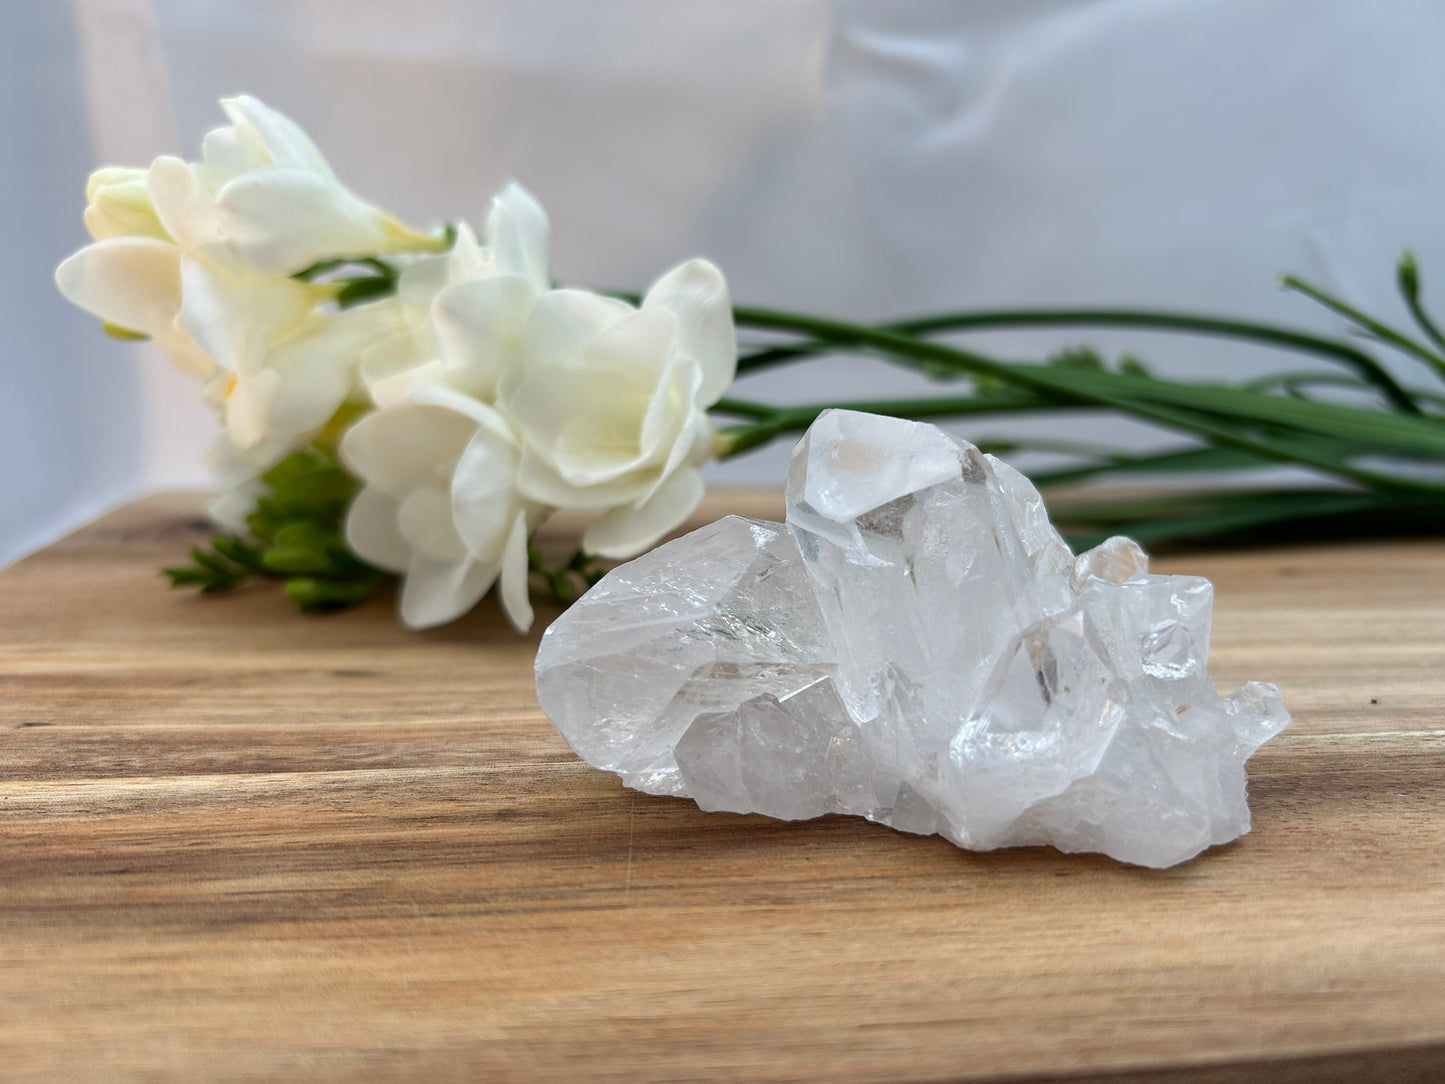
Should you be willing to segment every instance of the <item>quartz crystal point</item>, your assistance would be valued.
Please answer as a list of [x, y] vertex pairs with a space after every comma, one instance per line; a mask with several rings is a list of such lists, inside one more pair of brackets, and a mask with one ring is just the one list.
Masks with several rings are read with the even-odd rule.
[[931, 425], [846, 411], [822, 414], [793, 452], [787, 486], [787, 526], [729, 516], [613, 570], [546, 631], [535, 663], [541, 706], [579, 755], [644, 792], [691, 797], [703, 808], [802, 819], [833, 812], [859, 815], [912, 833], [937, 833], [970, 850], [1046, 843], [1068, 852], [1098, 851], [1130, 863], [1165, 868], [1249, 831], [1244, 761], [1289, 721], [1275, 686], [1251, 682], [1226, 698], [1217, 693], [1207, 671], [1212, 585], [1198, 577], [1149, 575], [1139, 546], [1117, 536], [1076, 558], [1052, 526], [1032, 483], [1009, 466]]

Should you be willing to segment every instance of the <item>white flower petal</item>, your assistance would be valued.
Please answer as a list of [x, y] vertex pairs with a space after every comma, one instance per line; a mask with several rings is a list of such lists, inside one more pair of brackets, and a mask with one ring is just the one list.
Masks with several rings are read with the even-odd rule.
[[527, 527], [525, 515], [519, 513], [514, 519], [508, 534], [502, 559], [499, 587], [499, 595], [502, 611], [517, 632], [525, 633], [530, 629], [534, 616], [529, 597], [529, 568], [527, 550]]
[[654, 415], [660, 415], [661, 425], [674, 424], [693, 410], [691, 401], [678, 398], [673, 388], [677, 381], [669, 368], [676, 321], [668, 312], [639, 310], [601, 333], [585, 353], [585, 379], [570, 379], [565, 387], [552, 388], [563, 424], [551, 446], [552, 461], [562, 476], [575, 485], [591, 484], [626, 474], [649, 462], [663, 433]]
[[230, 120], [237, 126], [255, 133], [271, 159], [276, 164], [303, 168], [327, 178], [334, 176], [329, 165], [315, 144], [297, 124], [249, 95], [241, 95], [234, 98], [220, 100], [220, 104]]
[[325, 313], [321, 322], [313, 321], [313, 327], [320, 329], [312, 337], [325, 339], [331, 351], [341, 357], [358, 356], [370, 347], [404, 338], [407, 330], [400, 307], [392, 297], [380, 301], [356, 306], [334, 313]]
[[428, 363], [394, 372], [378, 377], [373, 369], [367, 369], [364, 361], [362, 375], [374, 403], [381, 409], [411, 401], [413, 393], [420, 388], [446, 383], [447, 373], [442, 362], [438, 359]]
[[146, 187], [159, 221], [166, 231], [184, 250], [195, 250], [207, 246], [219, 245], [224, 239], [212, 196], [192, 166], [178, 158], [163, 155], [154, 160], [147, 174]]
[[472, 227], [467, 222], [459, 222], [456, 227], [456, 235], [451, 251], [446, 257], [446, 283], [452, 285], [477, 278], [490, 268], [490, 255], [481, 245]]
[[180, 326], [190, 339], [222, 367], [238, 372], [248, 371], [261, 363], [269, 344], [293, 332], [314, 310], [318, 296], [315, 288], [293, 279], [244, 274], [210, 261], [187, 255], [180, 260], [181, 294]]
[[492, 586], [499, 571], [496, 566], [485, 566], [469, 559], [456, 562], [435, 561], [419, 554], [414, 556], [407, 571], [400, 600], [400, 612], [404, 623], [412, 629], [424, 629], [447, 623], [470, 611]]
[[701, 375], [698, 365], [692, 358], [677, 357], [657, 387], [640, 427], [639, 447], [647, 462], [668, 461], [669, 452], [680, 435], [700, 412], [694, 404]]
[[132, 184], [137, 182], [144, 183], [147, 173], [146, 168], [117, 166], [105, 166], [96, 169], [88, 176], [85, 193], [87, 203], [93, 202], [101, 191], [109, 187]]
[[86, 193], [87, 205], [83, 219], [92, 238], [97, 240], [120, 236], [145, 236], [167, 241], [172, 240], [159, 221], [146, 184], [147, 171], [125, 167], [104, 167], [93, 172], [88, 180]]
[[151, 335], [163, 334], [173, 322], [181, 304], [180, 250], [174, 245], [153, 238], [119, 237], [95, 242], [63, 261], [54, 275], [58, 289], [69, 301], [100, 319], [131, 331]]
[[449, 257], [445, 255], [435, 255], [414, 260], [403, 267], [398, 278], [396, 297], [404, 309], [407, 320], [414, 324], [420, 324], [428, 320], [432, 304], [439, 291], [447, 285], [449, 280]]
[[255, 467], [244, 462], [235, 455], [228, 435], [222, 434], [211, 443], [205, 454], [205, 465], [217, 479], [222, 494], [208, 508], [209, 518], [220, 526], [239, 534], [248, 531], [247, 518], [255, 512], [257, 499], [267, 493], [269, 488], [259, 477], [261, 472]]
[[212, 374], [202, 387], [202, 394], [204, 401], [211, 405], [221, 407], [234, 391], [238, 382], [235, 374], [227, 370], [217, 369], [213, 370]]
[[260, 138], [250, 127], [240, 128], [233, 125], [212, 130], [203, 138], [201, 161], [192, 165], [209, 194], [213, 195], [228, 181], [248, 170], [271, 164], [271, 158]]
[[187, 256], [180, 260], [182, 295], [185, 303], [179, 314], [179, 326], [186, 336], [219, 365], [234, 373], [251, 367], [248, 362], [257, 361], [264, 350], [264, 337], [245, 311], [246, 282], [232, 273], [207, 262]]
[[582, 367], [584, 352], [595, 336], [633, 311], [632, 307], [619, 300], [580, 290], [560, 289], [548, 291], [533, 306], [527, 333], [529, 365], [540, 364], [552, 367]]
[[366, 415], [347, 431], [340, 444], [340, 457], [348, 470], [383, 492], [401, 500], [415, 486], [448, 481], [454, 466], [476, 430], [475, 418], [444, 407], [407, 402]]
[[584, 355], [584, 365], [588, 373], [602, 374], [609, 381], [614, 380], [650, 390], [658, 386], [669, 369], [670, 353], [676, 337], [676, 318], [666, 310], [632, 310], [597, 334], [588, 346]]
[[305, 169], [284, 165], [274, 165], [252, 170], [225, 184], [216, 196], [216, 208], [221, 226], [237, 258], [258, 270], [283, 275], [294, 273], [321, 259], [376, 254], [395, 250], [395, 241], [384, 215], [332, 180]]
[[[659, 380], [666, 374], [674, 319], [668, 312], [632, 312], [597, 334], [583, 352], [583, 364], [577, 369], [540, 362], [528, 368], [507, 402], [525, 441], [571, 486], [587, 486], [605, 482], [633, 471], [647, 459], [640, 442], [644, 423]], [[681, 410], [692, 410], [691, 403], [683, 403]]]
[[251, 374], [243, 379], [233, 378], [225, 393], [224, 412], [225, 423], [237, 451], [246, 452], [261, 443], [270, 433], [270, 419], [277, 402], [282, 383], [281, 375], [271, 368]]
[[597, 485], [625, 474], [638, 463], [637, 435], [646, 401], [635, 388], [611, 386], [590, 374], [575, 373], [572, 380], [548, 379], [549, 373], [529, 373], [508, 403], [527, 447], [572, 487]]
[[518, 507], [516, 484], [519, 451], [498, 414], [494, 424], [480, 425], [457, 464], [451, 484], [452, 515], [458, 532], [474, 557], [484, 561], [499, 560]]
[[678, 346], [682, 353], [696, 360], [702, 369], [703, 379], [699, 388], [698, 406], [709, 406], [720, 398], [735, 377], [737, 358], [736, 336], [729, 292], [721, 271], [709, 261], [694, 258], [661, 277], [648, 292], [643, 302], [643, 309], [662, 308], [674, 313], [678, 321]]
[[251, 448], [236, 452], [238, 458], [260, 472], [268, 470], [298, 450], [297, 442], [293, 440], [281, 440], [269, 435], [265, 439]]
[[548, 250], [550, 223], [540, 203], [520, 184], [512, 181], [494, 198], [487, 223], [486, 236], [496, 274], [518, 274], [528, 281], [537, 295], [549, 290]]
[[656, 471], [641, 471], [586, 485], [574, 485], [559, 475], [544, 457], [531, 448], [524, 446], [518, 473], [518, 492], [528, 500], [553, 507], [586, 510], [607, 508], [621, 504], [631, 504], [643, 498], [656, 484]]
[[204, 381], [214, 376], [218, 370], [213, 361], [190, 340], [180, 329], [177, 322], [173, 322], [172, 326], [164, 331], [153, 336], [153, 340], [162, 350], [177, 369], [184, 374]]
[[465, 416], [480, 425], [502, 425], [506, 428], [505, 423], [499, 421], [499, 416], [495, 407], [478, 401], [473, 397], [441, 384], [429, 384], [414, 389], [409, 395], [409, 401], [418, 404], [440, 407]]
[[412, 338], [400, 305], [394, 296], [375, 302], [355, 307], [333, 314], [325, 313], [322, 326], [335, 354], [353, 374], [357, 393], [366, 392], [372, 383], [410, 367]]
[[[685, 461], [695, 468], [710, 458], [715, 444], [713, 426], [705, 412], [694, 410], [678, 417], [676, 428], [670, 432], [664, 443], [667, 448], [666, 459], [658, 469], [653, 481], [640, 499], [647, 500]], [[686, 402], [686, 387], [693, 387], [695, 383], [684, 386], [678, 397]], [[691, 380], [697, 380], [695, 367], [691, 372]]]
[[[416, 359], [413, 354], [411, 337], [404, 333], [396, 336], [384, 336], [361, 350], [358, 355], [358, 380], [361, 388], [374, 393], [374, 386], [381, 382], [398, 376], [418, 367]], [[435, 365], [441, 369], [439, 360]]]
[[207, 515], [210, 520], [221, 528], [242, 535], [248, 530], [247, 521], [256, 510], [257, 500], [268, 492], [268, 488], [258, 477], [223, 493], [208, 506]]
[[483, 400], [494, 399], [502, 372], [520, 357], [525, 345], [525, 334], [535, 294], [527, 280], [516, 274], [471, 280], [448, 287], [438, 294], [432, 308], [432, 325], [440, 355], [456, 386]]
[[684, 467], [673, 473], [648, 501], [637, 507], [614, 508], [591, 524], [583, 537], [583, 547], [587, 552], [605, 557], [624, 558], [633, 556], [652, 545], [682, 524], [697, 507], [704, 495], [705, 486], [700, 472], [690, 467]]
[[[351, 387], [350, 355], [337, 344], [345, 340], [345, 335], [313, 335], [300, 337], [274, 350], [268, 359], [268, 371], [279, 374], [280, 385], [267, 421], [269, 435], [292, 439], [308, 436], [325, 425], [345, 400]], [[256, 378], [251, 377], [241, 381], [247, 383]]]
[[202, 380], [208, 380], [215, 376], [219, 370], [212, 360], [186, 336], [180, 325], [178, 316], [170, 325], [153, 335], [153, 340], [183, 374]]
[[361, 559], [376, 567], [398, 574], [406, 572], [412, 558], [412, 548], [402, 535], [398, 523], [399, 501], [373, 486], [366, 486], [357, 494], [348, 512], [345, 527], [346, 544]]
[[467, 547], [456, 530], [452, 517], [450, 495], [444, 484], [431, 484], [412, 489], [400, 502], [397, 521], [401, 534], [414, 550], [432, 559], [445, 562], [461, 560], [468, 556]]

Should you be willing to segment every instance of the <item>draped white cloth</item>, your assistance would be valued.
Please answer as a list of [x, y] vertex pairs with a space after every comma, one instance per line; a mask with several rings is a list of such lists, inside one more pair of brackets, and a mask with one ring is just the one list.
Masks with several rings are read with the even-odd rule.
[[[1427, 293], [1445, 311], [1445, 142], [1438, 125], [1445, 94], [1445, 6], [1430, 0], [914, 0], [900, 2], [596, 0], [78, 0], [0, 6], [5, 273], [0, 283], [8, 355], [0, 371], [0, 563], [108, 506], [148, 488], [206, 484], [199, 456], [215, 425], [193, 386], [145, 348], [113, 342], [53, 293], [50, 269], [85, 240], [80, 218], [87, 169], [103, 162], [143, 164], [160, 152], [195, 155], [202, 133], [220, 122], [215, 99], [244, 89], [300, 121], [355, 190], [415, 221], [482, 217], [488, 196], [510, 177], [528, 184], [552, 213], [556, 275], [576, 284], [638, 287], [687, 255], [706, 255], [725, 268], [737, 299], [869, 318], [961, 307], [1123, 303], [1245, 313], [1337, 331], [1335, 321], [1273, 288], [1276, 272], [1290, 268], [1393, 315], [1392, 262], [1408, 243], [1423, 259]], [[989, 337], [1012, 354], [1085, 339], [1103, 347], [1137, 346], [1170, 372], [1238, 374], [1259, 366], [1265, 355], [1230, 343], [1092, 333]], [[871, 361], [781, 372], [756, 382], [757, 395], [806, 400], [898, 393], [915, 385]], [[780, 448], [713, 469], [714, 479], [778, 481], [786, 452]], [[1115, 421], [1035, 421], [1054, 437], [1119, 434]], [[1027, 431], [1025, 423], [990, 423], [963, 431], [974, 438]]]

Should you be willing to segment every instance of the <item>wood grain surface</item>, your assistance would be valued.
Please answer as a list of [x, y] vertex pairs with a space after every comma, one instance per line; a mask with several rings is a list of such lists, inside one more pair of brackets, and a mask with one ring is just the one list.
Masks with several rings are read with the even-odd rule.
[[[979, 854], [839, 816], [800, 824], [700, 812], [688, 801], [637, 795], [576, 759], [537, 708], [531, 677], [535, 640], [507, 632], [490, 599], [458, 625], [419, 635], [398, 627], [388, 598], [335, 617], [303, 618], [271, 587], [208, 600], [166, 589], [155, 571], [202, 535], [197, 496], [141, 501], [0, 574], [0, 1077], [7, 1079], [833, 1080], [1120, 1079], [1445, 1079], [1445, 544], [1426, 541], [1176, 555], [1158, 568], [1209, 575], [1218, 587], [1213, 672], [1227, 689], [1253, 677], [1279, 683], [1296, 722], [1250, 762], [1254, 832], [1179, 868], [1158, 873], [1040, 848]], [[714, 495], [701, 520], [727, 510], [776, 515], [776, 496]]]

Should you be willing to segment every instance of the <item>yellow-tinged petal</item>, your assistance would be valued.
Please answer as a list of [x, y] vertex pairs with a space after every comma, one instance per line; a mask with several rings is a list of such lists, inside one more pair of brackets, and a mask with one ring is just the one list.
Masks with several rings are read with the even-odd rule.
[[95, 240], [126, 236], [149, 237], [164, 240], [171, 239], [158, 218], [147, 187], [146, 178], [147, 171], [125, 167], [106, 167], [92, 173], [87, 185], [87, 205], [84, 215], [85, 225]]
[[54, 277], [61, 294], [77, 306], [108, 323], [141, 335], [156, 336], [164, 333], [175, 318], [181, 303], [180, 250], [174, 245], [154, 238], [116, 237], [98, 241], [67, 258], [57, 269]]

